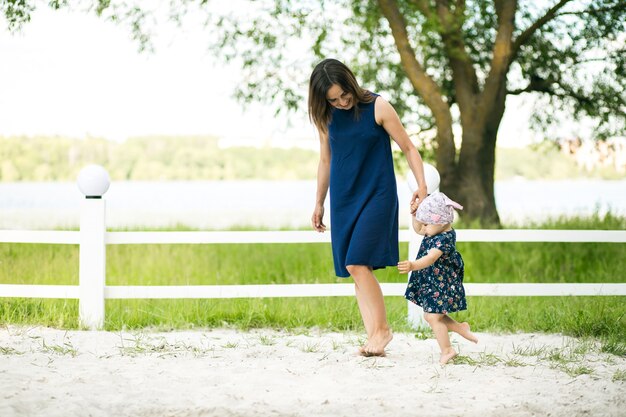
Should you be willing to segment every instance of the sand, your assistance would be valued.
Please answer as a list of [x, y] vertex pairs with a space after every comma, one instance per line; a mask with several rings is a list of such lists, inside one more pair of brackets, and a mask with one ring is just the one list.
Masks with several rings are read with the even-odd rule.
[[438, 349], [434, 339], [422, 339], [413, 334], [395, 334], [385, 358], [365, 358], [355, 354], [361, 335], [352, 333], [329, 333], [310, 330], [287, 332], [260, 330], [245, 332], [229, 329], [205, 329], [193, 331], [151, 332], [66, 331], [39, 327], [9, 327], [0, 330], [0, 416], [94, 416], [451, 416], [626, 416], [626, 358], [600, 352], [600, 344], [556, 335], [532, 334], [498, 335], [479, 333], [480, 343], [475, 345], [453, 336], [453, 344], [461, 353], [455, 363], [443, 367], [438, 364]]

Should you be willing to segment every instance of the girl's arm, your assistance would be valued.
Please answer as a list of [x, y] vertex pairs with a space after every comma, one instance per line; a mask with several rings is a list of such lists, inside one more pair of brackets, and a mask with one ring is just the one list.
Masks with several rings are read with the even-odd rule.
[[[422, 159], [418, 151], [412, 143], [395, 110], [388, 102], [381, 97], [377, 97], [375, 104], [375, 114], [376, 122], [384, 128], [391, 137], [398, 145], [407, 159], [408, 164], [418, 184], [418, 189], [414, 192], [411, 203], [415, 202], [419, 198], [420, 203], [427, 195], [427, 187], [425, 179]], [[411, 213], [416, 212], [413, 209]]]
[[324, 208], [325, 199], [329, 188], [330, 166], [330, 160], [331, 156], [330, 147], [328, 139], [328, 132], [320, 132], [320, 158], [318, 166], [317, 179], [317, 183], [316, 202], [313, 215], [312, 214], [311, 222], [314, 229], [319, 232], [323, 232], [327, 229], [323, 222]]
[[407, 273], [411, 271], [415, 271], [423, 269], [428, 267], [432, 265], [440, 258], [443, 253], [441, 250], [432, 247], [426, 255], [420, 258], [415, 261], [402, 261], [398, 263], [398, 271], [401, 273]]

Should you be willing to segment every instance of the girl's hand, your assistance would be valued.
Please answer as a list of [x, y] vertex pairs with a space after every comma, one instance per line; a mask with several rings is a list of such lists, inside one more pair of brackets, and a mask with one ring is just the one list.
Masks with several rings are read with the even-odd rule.
[[397, 266], [400, 273], [407, 273], [413, 271], [413, 266], [411, 261], [400, 261]]
[[326, 227], [323, 222], [324, 209], [324, 205], [317, 205], [311, 218], [311, 220], [312, 228], [321, 233], [325, 231]]

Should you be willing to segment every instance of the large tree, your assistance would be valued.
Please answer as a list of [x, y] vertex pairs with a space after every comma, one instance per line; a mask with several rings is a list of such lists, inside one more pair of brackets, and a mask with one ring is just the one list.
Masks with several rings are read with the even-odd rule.
[[[464, 216], [470, 220], [479, 219], [484, 225], [499, 225], [494, 196], [494, 177], [496, 140], [508, 95], [534, 94], [537, 101], [536, 118], [546, 124], [560, 113], [594, 122], [597, 140], [623, 133], [626, 125], [625, 65], [626, 55], [626, 0], [492, 0], [342, 0], [334, 1], [296, 0], [234, 1], [230, 11], [220, 2], [180, 0], [170, 2], [170, 17], [180, 23], [187, 16], [204, 13], [208, 41], [217, 56], [239, 63], [245, 75], [235, 94], [244, 102], [259, 100], [281, 105], [288, 110], [305, 108], [306, 81], [314, 62], [324, 57], [335, 56], [350, 65], [367, 87], [386, 93], [405, 121], [415, 122], [436, 132], [436, 163], [442, 178], [441, 189], [465, 205]], [[113, 20], [127, 21], [142, 46], [150, 45], [144, 23], [150, 11], [132, 4], [100, 0], [91, 3], [94, 11]], [[28, 20], [34, 2], [27, 0], [0, 0], [0, 7], [12, 29]], [[453, 126], [461, 126], [460, 138], [455, 138]], [[54, 0], [50, 6], [63, 7], [67, 2]]]

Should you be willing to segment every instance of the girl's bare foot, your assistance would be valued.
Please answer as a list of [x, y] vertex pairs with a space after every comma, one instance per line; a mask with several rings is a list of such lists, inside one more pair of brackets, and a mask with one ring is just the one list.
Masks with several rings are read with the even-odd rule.
[[447, 364], [452, 359], [457, 356], [457, 352], [452, 348], [450, 348], [445, 351], [441, 353], [440, 360], [440, 364], [443, 365]]
[[460, 323], [461, 330], [458, 335], [460, 335], [466, 339], [474, 343], [478, 343], [478, 339], [477, 338], [471, 331], [470, 326], [467, 322], [462, 322], [464, 323]]
[[386, 332], [382, 332], [377, 335], [373, 335], [373, 337], [367, 342], [363, 348], [362, 355], [367, 357], [374, 356], [385, 356], [385, 348], [393, 338], [392, 332], [388, 329]]

